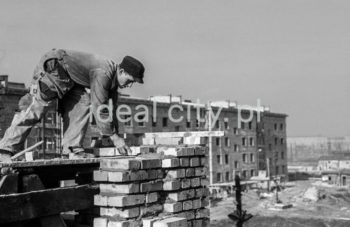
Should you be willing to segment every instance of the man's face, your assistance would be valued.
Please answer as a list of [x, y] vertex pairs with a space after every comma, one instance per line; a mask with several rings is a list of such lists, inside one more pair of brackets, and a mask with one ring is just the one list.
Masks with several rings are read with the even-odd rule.
[[122, 89], [127, 87], [131, 87], [134, 82], [135, 84], [135, 82], [134, 78], [122, 69], [121, 69], [119, 74], [118, 77], [118, 87]]

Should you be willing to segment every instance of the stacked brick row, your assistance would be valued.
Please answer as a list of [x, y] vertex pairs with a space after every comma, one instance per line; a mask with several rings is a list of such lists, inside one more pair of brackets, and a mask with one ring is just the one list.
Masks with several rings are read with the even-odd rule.
[[209, 210], [207, 207], [209, 204], [209, 195], [206, 163], [207, 148], [198, 146], [160, 146], [158, 147], [143, 147], [140, 149], [142, 154], [136, 157], [125, 157], [106, 159], [101, 160], [100, 170], [94, 172], [94, 181], [98, 183], [100, 188], [100, 194], [95, 196], [94, 202], [100, 217], [94, 218], [94, 227], [126, 227], [137, 226], [152, 227], [175, 226], [192, 226], [196, 227], [209, 226]]

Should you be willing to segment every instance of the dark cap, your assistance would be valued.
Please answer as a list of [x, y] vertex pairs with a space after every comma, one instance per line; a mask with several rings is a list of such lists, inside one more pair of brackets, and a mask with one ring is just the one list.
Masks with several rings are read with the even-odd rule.
[[120, 67], [124, 69], [127, 73], [134, 77], [135, 81], [142, 84], [144, 83], [143, 81], [144, 73], [145, 69], [142, 63], [136, 59], [130, 56], [125, 56], [120, 65]]

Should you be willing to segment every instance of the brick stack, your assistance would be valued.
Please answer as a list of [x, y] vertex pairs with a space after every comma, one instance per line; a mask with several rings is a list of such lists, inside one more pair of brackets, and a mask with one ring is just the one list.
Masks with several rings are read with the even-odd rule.
[[[137, 157], [124, 157], [101, 160], [100, 170], [94, 172], [94, 181], [98, 183], [100, 188], [100, 194], [95, 196], [95, 203], [100, 217], [94, 219], [94, 227], [117, 227], [142, 226], [146, 227], [185, 226], [209, 226], [209, 209], [205, 208], [210, 204], [208, 198], [209, 192], [207, 186], [209, 182], [207, 178], [207, 170], [205, 166], [207, 149], [199, 146], [159, 146], [157, 147], [143, 147], [139, 150], [142, 154]], [[149, 153], [152, 149], [157, 153]]]

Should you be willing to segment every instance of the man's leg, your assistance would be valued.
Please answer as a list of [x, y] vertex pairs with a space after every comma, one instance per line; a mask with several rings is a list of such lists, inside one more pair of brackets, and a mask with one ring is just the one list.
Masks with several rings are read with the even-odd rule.
[[63, 140], [63, 153], [67, 155], [70, 151], [70, 148], [82, 148], [89, 121], [90, 115], [90, 96], [83, 87], [76, 85], [66, 94], [62, 100], [60, 100], [60, 105], [62, 109], [63, 115], [63, 133], [64, 131]]
[[3, 138], [0, 142], [0, 150], [5, 150], [1, 153], [8, 151], [12, 155], [18, 152], [24, 148], [24, 143], [33, 126], [40, 121], [47, 109], [48, 104], [42, 101], [36, 100], [38, 99], [30, 94], [28, 94], [21, 99], [26, 98], [31, 100], [30, 104], [20, 112], [15, 114], [12, 122], [10, 127], [7, 129]]

